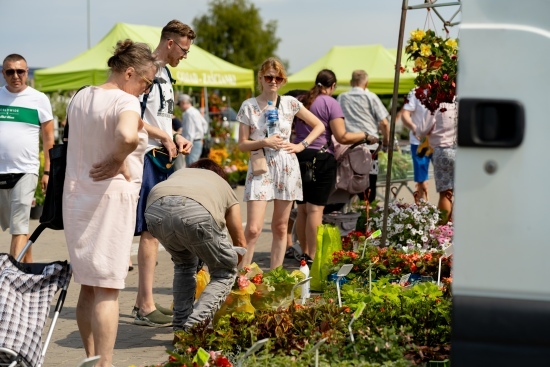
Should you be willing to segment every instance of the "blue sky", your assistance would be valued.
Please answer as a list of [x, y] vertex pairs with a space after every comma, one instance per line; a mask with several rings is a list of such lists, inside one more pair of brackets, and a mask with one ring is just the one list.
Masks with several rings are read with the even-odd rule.
[[[118, 22], [156, 26], [161, 27], [173, 18], [191, 24], [193, 19], [207, 12], [209, 3], [205, 0], [38, 0], [16, 1], [0, 0], [2, 15], [0, 31], [0, 55], [2, 59], [10, 53], [21, 53], [32, 67], [49, 67], [64, 63], [87, 49], [89, 33], [92, 47]], [[397, 48], [402, 0], [249, 0], [257, 6], [264, 21], [273, 20], [278, 21], [277, 36], [282, 39], [277, 52], [278, 56], [290, 62], [289, 72], [293, 73], [310, 64], [330, 50], [332, 46], [379, 44], [389, 48]], [[413, 10], [407, 12], [405, 42], [410, 31], [417, 28], [425, 28], [427, 10]], [[456, 7], [439, 8], [440, 13], [448, 17], [455, 13]], [[435, 28], [440, 35], [444, 35], [441, 21], [433, 14]], [[410, 5], [422, 4], [424, 0], [409, 0]], [[88, 1], [90, 5], [90, 31], [88, 34]], [[456, 37], [459, 30], [455, 26], [451, 31], [451, 36]], [[439, 0], [442, 4], [450, 0]]]

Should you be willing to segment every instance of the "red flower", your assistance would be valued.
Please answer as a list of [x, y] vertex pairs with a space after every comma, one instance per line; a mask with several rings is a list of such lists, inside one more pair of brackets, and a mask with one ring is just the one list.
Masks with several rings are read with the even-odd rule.
[[257, 275], [253, 277], [251, 281], [253, 282], [251, 283], [257, 284], [261, 284], [263, 280], [263, 274], [257, 274]]
[[215, 366], [222, 367], [231, 367], [233, 366], [231, 362], [224, 356], [220, 356], [216, 359], [215, 364]]

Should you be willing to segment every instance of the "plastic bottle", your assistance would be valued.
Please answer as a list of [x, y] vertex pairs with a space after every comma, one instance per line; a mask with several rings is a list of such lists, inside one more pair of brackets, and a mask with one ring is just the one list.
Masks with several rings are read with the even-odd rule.
[[[302, 302], [303, 302], [308, 298], [310, 297], [310, 282], [306, 282], [305, 284], [301, 285], [301, 294]], [[300, 265], [299, 271], [300, 271], [305, 274], [305, 278], [309, 278], [309, 268], [306, 261], [305, 260], [301, 260]]]
[[279, 123], [278, 113], [278, 109], [273, 105], [273, 101], [268, 101], [268, 105], [265, 114], [266, 121], [267, 127], [267, 133], [268, 137], [279, 134], [281, 133]]

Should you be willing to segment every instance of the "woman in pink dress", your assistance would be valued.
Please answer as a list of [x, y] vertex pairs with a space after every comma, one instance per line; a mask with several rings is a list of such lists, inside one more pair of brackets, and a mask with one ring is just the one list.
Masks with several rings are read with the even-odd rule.
[[136, 208], [142, 178], [144, 150], [147, 138], [140, 115], [140, 104], [137, 97], [151, 86], [157, 67], [149, 46], [128, 40], [118, 42], [114, 54], [107, 62], [112, 74], [104, 84], [81, 89], [72, 99], [67, 109], [69, 136], [66, 174], [63, 199], [63, 216], [66, 240], [75, 281], [82, 285], [76, 310], [77, 322], [87, 357], [100, 356], [96, 366], [112, 366], [113, 351], [117, 332], [119, 312], [118, 303], [119, 290], [124, 288], [135, 223]]

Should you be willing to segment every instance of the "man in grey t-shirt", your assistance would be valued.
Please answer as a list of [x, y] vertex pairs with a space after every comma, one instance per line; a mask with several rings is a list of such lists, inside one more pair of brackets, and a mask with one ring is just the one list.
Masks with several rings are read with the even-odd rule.
[[[385, 149], [389, 144], [389, 124], [387, 119], [389, 115], [387, 110], [377, 95], [371, 92], [367, 89], [368, 81], [368, 75], [366, 71], [362, 70], [353, 71], [350, 83], [352, 89], [348, 92], [340, 94], [337, 99], [340, 104], [344, 114], [346, 130], [350, 132], [366, 132], [370, 135], [378, 136], [379, 129], [382, 134], [382, 148]], [[376, 197], [376, 186], [378, 170], [378, 158], [376, 154], [373, 158], [374, 162], [373, 169], [370, 174], [370, 182], [369, 189], [365, 192], [365, 196], [371, 203]], [[377, 149], [378, 143], [370, 146], [372, 153]]]

